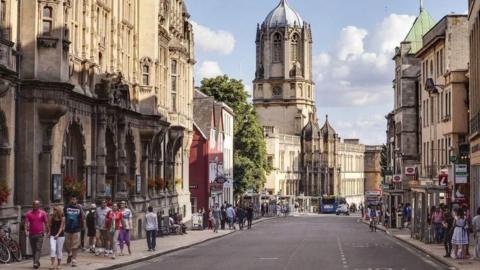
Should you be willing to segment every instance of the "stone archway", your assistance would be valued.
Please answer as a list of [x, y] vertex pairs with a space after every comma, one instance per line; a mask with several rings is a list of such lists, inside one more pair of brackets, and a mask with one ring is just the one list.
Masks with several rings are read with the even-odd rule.
[[[83, 133], [83, 129], [81, 125], [76, 121], [72, 121], [69, 125], [65, 132], [64, 137], [62, 151], [62, 179], [75, 182], [81, 182], [85, 183], [86, 179], [85, 170], [86, 153], [85, 148], [85, 141]], [[80, 199], [86, 194], [83, 194]]]
[[137, 168], [136, 163], [135, 140], [131, 130], [127, 133], [127, 135], [125, 141], [125, 152], [126, 154], [125, 158], [126, 174], [127, 180], [130, 184], [129, 188], [130, 194], [134, 194], [135, 192], [136, 178], [136, 172]]

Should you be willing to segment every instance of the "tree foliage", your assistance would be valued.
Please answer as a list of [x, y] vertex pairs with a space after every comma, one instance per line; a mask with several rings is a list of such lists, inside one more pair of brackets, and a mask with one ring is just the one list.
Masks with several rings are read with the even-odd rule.
[[261, 125], [258, 123], [256, 114], [253, 107], [248, 101], [249, 96], [245, 89], [242, 81], [234, 79], [225, 75], [214, 78], [204, 79], [201, 82], [200, 91], [215, 98], [215, 100], [223, 102], [229, 106], [235, 112], [234, 129], [234, 188], [236, 195], [244, 193], [248, 189], [253, 189], [258, 190], [262, 187], [266, 180], [266, 175], [270, 170], [267, 160], [266, 146]]

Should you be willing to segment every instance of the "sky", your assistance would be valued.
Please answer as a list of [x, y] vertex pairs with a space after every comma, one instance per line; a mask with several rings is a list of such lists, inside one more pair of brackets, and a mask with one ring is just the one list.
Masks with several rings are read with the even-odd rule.
[[[328, 113], [330, 122], [341, 138], [359, 138], [363, 144], [385, 144], [386, 116], [393, 108], [393, 96], [392, 81], [394, 77], [394, 64], [392, 60], [394, 50], [405, 37], [419, 12], [420, 0], [288, 0], [289, 4], [311, 25], [314, 42], [313, 46], [314, 80], [316, 84], [316, 101], [319, 120], [322, 126]], [[195, 79], [197, 87], [202, 79], [226, 74], [230, 77], [243, 80], [247, 90], [251, 93], [255, 70], [255, 38], [257, 23], [261, 24], [269, 12], [277, 5], [280, 0], [185, 0], [194, 27], [196, 60], [195, 71]], [[424, 7], [436, 22], [449, 13], [466, 14], [468, 7], [467, 0], [424, 0]]]

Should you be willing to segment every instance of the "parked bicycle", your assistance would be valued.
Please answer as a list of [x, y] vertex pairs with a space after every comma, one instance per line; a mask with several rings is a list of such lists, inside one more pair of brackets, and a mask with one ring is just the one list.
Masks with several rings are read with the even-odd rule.
[[[4, 225], [0, 231], [0, 263], [8, 263], [14, 261], [21, 261], [23, 258], [20, 246], [11, 236], [11, 229], [9, 225]], [[15, 224], [17, 223], [12, 223]]]

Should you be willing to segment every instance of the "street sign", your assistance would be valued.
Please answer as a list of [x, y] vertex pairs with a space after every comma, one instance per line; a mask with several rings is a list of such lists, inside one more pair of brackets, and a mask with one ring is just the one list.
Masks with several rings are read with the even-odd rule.
[[449, 160], [451, 163], [455, 163], [457, 160], [457, 156], [451, 156], [450, 155]]
[[391, 182], [397, 183], [402, 182], [402, 180], [401, 175], [394, 175], [393, 177], [393, 181]]
[[405, 175], [408, 176], [415, 176], [416, 172], [415, 167], [405, 167]]
[[468, 165], [464, 164], [456, 164], [455, 167], [455, 184], [467, 184], [468, 182]]

